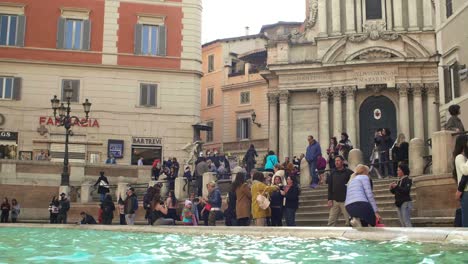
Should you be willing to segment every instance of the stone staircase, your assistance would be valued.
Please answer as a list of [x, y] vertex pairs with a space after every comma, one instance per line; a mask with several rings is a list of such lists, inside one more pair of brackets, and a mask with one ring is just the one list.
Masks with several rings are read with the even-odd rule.
[[[296, 222], [298, 226], [326, 226], [328, 222], [329, 210], [327, 203], [328, 185], [322, 185], [315, 189], [303, 188], [301, 192], [299, 208], [296, 215]], [[388, 227], [399, 227], [400, 223], [398, 217], [396, 208], [394, 204], [394, 196], [389, 190], [389, 186], [391, 182], [395, 181], [395, 177], [391, 179], [373, 180], [375, 198], [382, 217], [382, 222]], [[422, 226], [426, 227], [431, 226], [435, 226], [439, 227], [446, 226], [453, 226], [453, 218], [447, 217], [414, 217], [415, 213], [413, 209], [413, 215], [412, 220], [413, 226]], [[344, 226], [345, 222], [344, 218], [340, 216], [337, 226]], [[412, 194], [413, 203], [416, 203], [417, 198], [414, 191]]]

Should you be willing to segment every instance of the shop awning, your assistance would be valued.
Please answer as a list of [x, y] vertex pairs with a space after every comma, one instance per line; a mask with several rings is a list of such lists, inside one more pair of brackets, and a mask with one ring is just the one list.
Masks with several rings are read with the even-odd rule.
[[17, 146], [17, 145], [16, 141], [6, 140], [0, 140], [0, 145], [7, 146]]

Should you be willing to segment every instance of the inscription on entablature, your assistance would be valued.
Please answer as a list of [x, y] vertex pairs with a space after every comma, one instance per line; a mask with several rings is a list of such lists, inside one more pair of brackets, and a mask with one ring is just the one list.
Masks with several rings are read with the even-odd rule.
[[395, 76], [399, 74], [397, 69], [392, 69], [390, 70], [384, 70], [362, 71], [356, 71], [354, 72], [355, 80], [358, 84], [375, 84], [390, 83], [394, 83], [395, 81]]
[[314, 74], [310, 74], [294, 75], [281, 78], [281, 81], [284, 82], [290, 83], [295, 82], [305, 82], [324, 81], [329, 81], [330, 79], [330, 74], [328, 73], [312, 73]]

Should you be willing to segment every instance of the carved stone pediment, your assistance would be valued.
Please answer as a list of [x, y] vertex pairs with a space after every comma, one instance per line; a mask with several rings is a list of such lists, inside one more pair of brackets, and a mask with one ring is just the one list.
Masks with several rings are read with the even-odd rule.
[[376, 20], [365, 21], [367, 22], [363, 26], [363, 33], [353, 34], [348, 36], [348, 41], [355, 43], [359, 43], [369, 39], [373, 40], [377, 40], [381, 39], [387, 41], [392, 41], [397, 40], [400, 36], [399, 34], [392, 32], [386, 31], [386, 24], [384, 21]]
[[356, 57], [355, 60], [363, 60], [382, 59], [396, 57], [393, 54], [386, 51], [380, 50], [370, 50], [370, 51], [363, 53]]

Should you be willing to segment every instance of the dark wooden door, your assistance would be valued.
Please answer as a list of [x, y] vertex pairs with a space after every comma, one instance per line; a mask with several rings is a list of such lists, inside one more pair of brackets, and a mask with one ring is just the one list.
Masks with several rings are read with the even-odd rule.
[[364, 162], [368, 164], [374, 144], [374, 133], [379, 128], [388, 128], [391, 132], [391, 138], [395, 140], [396, 130], [396, 108], [391, 100], [384, 96], [373, 96], [366, 99], [361, 106], [359, 111], [360, 125], [360, 149], [362, 150], [364, 157]]

